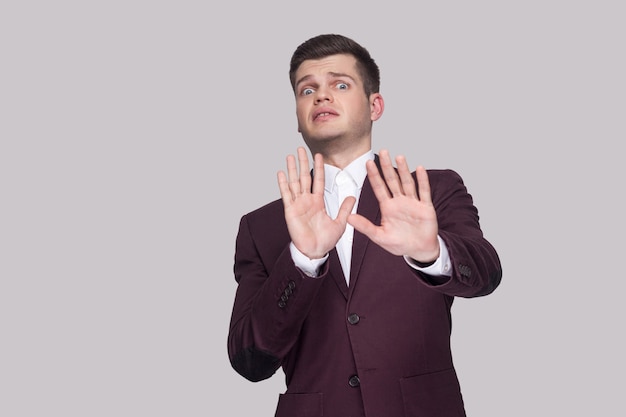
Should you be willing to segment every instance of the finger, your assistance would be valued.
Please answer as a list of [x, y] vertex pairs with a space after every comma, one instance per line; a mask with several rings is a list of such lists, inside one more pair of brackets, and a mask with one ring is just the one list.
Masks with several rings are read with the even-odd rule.
[[291, 204], [293, 200], [293, 196], [289, 186], [286, 174], [282, 171], [277, 172], [277, 179], [281, 197], [283, 201], [285, 208]]
[[289, 187], [294, 197], [300, 193], [300, 183], [297, 170], [295, 159], [294, 155], [287, 155], [287, 170]]
[[418, 166], [416, 170], [417, 181], [418, 187], [419, 197], [420, 201], [430, 203], [432, 204], [431, 194], [431, 190], [428, 175], [426, 170], [423, 166]]
[[313, 194], [319, 194], [323, 195], [324, 191], [325, 181], [325, 175], [323, 158], [321, 154], [316, 154], [314, 157], [314, 166], [313, 189]]
[[391, 198], [390, 192], [381, 176], [377, 166], [373, 161], [370, 160], [366, 162], [367, 175], [374, 193], [378, 201], [382, 202]]
[[417, 199], [416, 185], [410, 172], [406, 159], [403, 155], [397, 155], [396, 158], [396, 164], [398, 168], [398, 172], [404, 194], [409, 197]]
[[400, 182], [397, 174], [392, 164], [391, 159], [387, 150], [380, 150], [380, 162], [385, 181], [388, 188], [392, 195], [401, 195], [403, 194]]
[[309, 162], [308, 157], [306, 151], [303, 147], [298, 147], [297, 151], [299, 163], [299, 179], [300, 191], [301, 193], [310, 192], [311, 186], [311, 178], [309, 166]]

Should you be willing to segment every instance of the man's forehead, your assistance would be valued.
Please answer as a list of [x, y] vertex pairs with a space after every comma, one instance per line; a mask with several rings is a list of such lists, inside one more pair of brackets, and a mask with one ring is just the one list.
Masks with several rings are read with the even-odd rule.
[[296, 71], [296, 82], [298, 83], [303, 80], [318, 76], [334, 77], [339, 76], [350, 76], [356, 80], [360, 79], [356, 64], [356, 60], [352, 55], [346, 54], [337, 54], [318, 59], [311, 59], [303, 61]]

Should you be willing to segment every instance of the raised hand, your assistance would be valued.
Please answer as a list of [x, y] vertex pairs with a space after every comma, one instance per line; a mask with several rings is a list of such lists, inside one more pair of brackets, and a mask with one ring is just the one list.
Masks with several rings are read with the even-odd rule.
[[332, 219], [326, 212], [324, 200], [324, 165], [323, 158], [319, 153], [314, 156], [314, 175], [312, 188], [308, 158], [306, 151], [303, 147], [299, 147], [297, 151], [299, 167], [299, 172], [293, 155], [287, 155], [287, 175], [282, 171], [278, 171], [278, 184], [285, 211], [285, 217], [289, 233], [292, 241], [298, 250], [311, 259], [318, 259], [323, 257], [335, 246], [345, 230], [348, 216], [351, 212], [356, 200], [353, 196], [345, 199], [340, 208], [336, 219]]
[[405, 158], [401, 155], [396, 157], [397, 173], [393, 166], [389, 154], [386, 150], [381, 150], [379, 154], [384, 180], [373, 160], [367, 162], [368, 177], [379, 203], [381, 211], [381, 226], [376, 226], [364, 217], [358, 214], [351, 214], [347, 220], [356, 230], [366, 235], [371, 240], [392, 254], [408, 256], [420, 262], [431, 262], [439, 257], [438, 228], [436, 213], [431, 199], [430, 186], [426, 170], [420, 166], [416, 169], [417, 184], [419, 192], [419, 198], [416, 189], [416, 184], [412, 177]]

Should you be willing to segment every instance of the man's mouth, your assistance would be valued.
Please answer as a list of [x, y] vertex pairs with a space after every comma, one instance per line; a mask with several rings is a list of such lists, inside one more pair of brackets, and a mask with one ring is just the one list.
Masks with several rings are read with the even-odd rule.
[[325, 117], [334, 115], [333, 113], [327, 112], [323, 112], [316, 115], [315, 114], [314, 120], [316, 120], [320, 118], [324, 118]]

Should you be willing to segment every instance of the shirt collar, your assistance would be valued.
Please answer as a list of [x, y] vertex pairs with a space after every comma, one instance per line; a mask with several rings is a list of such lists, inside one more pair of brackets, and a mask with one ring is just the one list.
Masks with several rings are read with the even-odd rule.
[[[353, 161], [347, 166], [344, 169], [353, 179], [359, 188], [361, 188], [367, 175], [366, 165], [366, 161], [375, 159], [374, 151], [370, 150]], [[337, 167], [328, 164], [324, 164], [325, 180], [325, 192], [334, 192], [335, 182], [335, 176], [342, 170]]]

